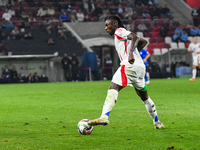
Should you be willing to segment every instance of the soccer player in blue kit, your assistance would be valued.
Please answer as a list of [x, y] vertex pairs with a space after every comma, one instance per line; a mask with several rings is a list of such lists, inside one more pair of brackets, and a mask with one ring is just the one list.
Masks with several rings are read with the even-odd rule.
[[[150, 57], [150, 53], [145, 49], [142, 49], [140, 52], [139, 51], [140, 55], [144, 62], [144, 64], [147, 70], [148, 63], [148, 58]], [[145, 76], [145, 78], [144, 76], [146, 83], [147, 84], [151, 83], [150, 82], [147, 76], [147, 71], [146, 69]]]

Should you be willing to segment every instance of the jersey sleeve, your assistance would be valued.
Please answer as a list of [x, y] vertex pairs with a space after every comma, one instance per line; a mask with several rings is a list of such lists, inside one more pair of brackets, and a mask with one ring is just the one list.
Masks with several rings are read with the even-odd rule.
[[127, 40], [127, 37], [131, 32], [127, 30], [124, 28], [118, 28], [117, 30], [116, 28], [115, 35], [119, 40]]

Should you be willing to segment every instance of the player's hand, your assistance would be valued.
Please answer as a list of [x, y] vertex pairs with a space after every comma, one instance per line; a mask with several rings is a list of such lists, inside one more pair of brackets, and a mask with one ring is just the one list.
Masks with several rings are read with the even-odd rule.
[[129, 54], [128, 62], [131, 64], [133, 64], [135, 60], [134, 55], [131, 51]]

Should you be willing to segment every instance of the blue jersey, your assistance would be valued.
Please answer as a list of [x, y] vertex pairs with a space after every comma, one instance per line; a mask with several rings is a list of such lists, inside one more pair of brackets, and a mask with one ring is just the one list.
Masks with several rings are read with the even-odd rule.
[[[142, 59], [146, 58], [146, 56], [150, 53], [145, 49], [143, 49], [139, 52]], [[146, 62], [148, 61], [144, 62], [145, 66], [147, 66], [148, 62]]]

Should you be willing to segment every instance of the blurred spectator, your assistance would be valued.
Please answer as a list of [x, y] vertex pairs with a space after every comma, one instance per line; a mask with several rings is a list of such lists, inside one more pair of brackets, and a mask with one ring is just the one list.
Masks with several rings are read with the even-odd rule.
[[15, 66], [14, 65], [11, 71], [11, 82], [13, 83], [17, 83], [19, 79], [18, 78], [18, 74]]
[[13, 29], [14, 27], [14, 25], [12, 21], [8, 21], [6, 25], [6, 29]]
[[30, 22], [25, 22], [24, 25], [25, 30], [26, 29], [31, 28], [31, 27], [29, 23]]
[[10, 13], [12, 17], [15, 16], [15, 11], [13, 6], [12, 5], [8, 11], [9, 15]]
[[51, 16], [47, 23], [47, 26], [51, 27], [49, 28], [53, 28], [57, 27], [57, 23], [58, 25], [57, 21], [58, 20], [56, 20], [52, 17]]
[[116, 15], [118, 13], [118, 9], [117, 8], [115, 5], [111, 5], [113, 6], [109, 7], [109, 13], [112, 15]]
[[199, 24], [197, 29], [198, 31], [198, 36], [200, 36], [200, 25]]
[[190, 25], [186, 26], [184, 30], [185, 30], [189, 37], [190, 35], [190, 26], [188, 26]]
[[40, 82], [40, 78], [37, 74], [37, 72], [35, 72], [33, 76], [33, 82]]
[[186, 31], [184, 29], [183, 32], [180, 37], [180, 41], [184, 42], [187, 43], [185, 42], [190, 42], [188, 39], [188, 35]]
[[18, 78], [20, 80], [17, 80], [21, 83], [24, 83], [24, 79], [25, 80], [23, 76], [22, 77], [21, 73], [19, 73]]
[[167, 33], [169, 30], [169, 24], [165, 19], [164, 22], [163, 26]]
[[15, 16], [19, 18], [21, 18], [22, 11], [24, 11], [24, 8], [19, 6], [19, 7], [16, 8], [15, 12]]
[[29, 22], [35, 22], [36, 21], [35, 17], [33, 17], [32, 13], [30, 16], [29, 14], [28, 21]]
[[87, 13], [84, 18], [84, 22], [91, 22], [91, 20], [89, 16], [88, 15]]
[[7, 65], [5, 65], [5, 69], [4, 67], [2, 74], [3, 78], [3, 82], [6, 83], [10, 83], [11, 79], [10, 81], [11, 73], [10, 68], [9, 70]]
[[107, 80], [111, 80], [112, 76], [112, 72], [113, 62], [111, 58], [111, 55], [110, 54], [106, 54], [106, 56], [104, 60], [104, 69], [103, 67], [104, 73], [104, 78]]
[[169, 8], [168, 7], [166, 3], [164, 8], [163, 6], [163, 8], [162, 11], [165, 16], [171, 16], [172, 13], [171, 13]]
[[22, 11], [20, 17], [22, 20], [27, 21], [28, 21], [28, 17], [30, 17], [24, 12], [26, 11]]
[[99, 4], [98, 4], [94, 12], [94, 16], [98, 17], [98, 18], [103, 14], [101, 5]]
[[144, 21], [140, 21], [142, 22], [137, 26], [138, 31], [142, 32], [145, 33], [143, 32], [148, 32], [146, 25], [145, 26]]
[[17, 27], [13, 27], [15, 28], [12, 30], [13, 36], [14, 34], [16, 38], [19, 34], [20, 33]]
[[133, 9], [130, 5], [129, 2], [125, 8], [125, 11], [130, 15], [134, 14], [133, 13]]
[[5, 11], [2, 16], [2, 19], [6, 21], [10, 21], [12, 17], [10, 13], [8, 13], [8, 9], [6, 7]]
[[7, 47], [1, 43], [0, 44], [0, 52], [3, 52], [4, 55], [7, 55]]
[[161, 26], [160, 29], [160, 33], [161, 37], [165, 38], [167, 35], [167, 30], [163, 27], [165, 26]]
[[158, 0], [151, 0], [152, 2], [155, 6], [159, 5]]
[[28, 32], [28, 33], [24, 35], [24, 39], [28, 40], [32, 40], [33, 38], [31, 32]]
[[135, 10], [140, 17], [141, 15], [141, 10], [139, 5], [137, 3], [133, 9], [134, 12]]
[[133, 21], [137, 19], [138, 17], [138, 15], [136, 11], [134, 11], [132, 17], [132, 19]]
[[94, 12], [96, 8], [96, 6], [94, 2], [92, 1], [94, 0], [90, 0], [88, 6], [89, 4], [89, 10], [90, 12]]
[[193, 36], [197, 36], [199, 31], [198, 31], [197, 27], [193, 26], [190, 30], [190, 35]]
[[178, 34], [178, 30], [177, 32], [176, 30], [173, 36], [173, 41], [178, 43], [180, 40], [180, 36], [182, 35]]
[[197, 9], [197, 7], [195, 7], [195, 9], [194, 7], [191, 13], [191, 14], [193, 21], [193, 25], [197, 27], [198, 26], [198, 22], [200, 14], [199, 13]]
[[47, 15], [47, 11], [45, 7], [44, 6], [40, 8], [37, 13], [37, 16], [42, 17], [44, 20], [44, 17], [48, 16]]
[[64, 28], [63, 27], [62, 23], [61, 25], [58, 25], [58, 33], [60, 37], [60, 38], [64, 39], [68, 39], [67, 38], [64, 32], [68, 31]]
[[83, 4], [81, 5], [83, 5], [83, 9], [86, 14], [89, 10], [89, 6], [87, 0], [83, 0]]
[[142, 9], [142, 15], [143, 17], [150, 16], [150, 15], [147, 11], [146, 9]]
[[65, 22], [69, 19], [68, 18], [65, 11], [63, 9], [62, 12], [59, 18], [61, 20], [59, 21]]
[[4, 32], [2, 32], [0, 36], [0, 40], [2, 41], [7, 39], [7, 38]]
[[61, 62], [64, 72], [64, 76], [66, 81], [70, 81], [70, 70], [71, 60], [68, 58], [67, 53], [65, 53], [63, 58], [62, 58]]
[[44, 6], [44, 2], [43, 4], [42, 0], [39, 0], [37, 3], [38, 8], [39, 7], [43, 7]]
[[156, 7], [154, 6], [152, 6], [149, 10], [150, 15], [153, 19], [154, 16], [159, 16], [159, 13]]
[[52, 38], [49, 38], [47, 42], [49, 46], [50, 45], [54, 45], [55, 44]]
[[35, 7], [36, 5], [36, 3], [32, 0], [26, 0], [29, 6], [31, 7]]
[[0, 0], [0, 6], [1, 6], [5, 7], [7, 3], [7, 0]]
[[7, 37], [7, 40], [15, 40], [15, 37], [11, 31]]
[[5, 22], [1, 21], [0, 22], [0, 31], [2, 28], [6, 28], [6, 26]]
[[175, 29], [175, 33], [177, 31], [179, 35], [182, 35], [183, 32], [181, 26], [179, 26]]
[[73, 22], [78, 22], [76, 18], [76, 16], [75, 12], [71, 12], [69, 16], [70, 21]]
[[27, 78], [27, 82], [29, 83], [33, 83], [34, 82], [33, 75], [32, 76], [31, 72]]
[[50, 16], [54, 16], [55, 15], [55, 11], [51, 5], [47, 10], [47, 15]]
[[77, 13], [76, 14], [76, 15], [78, 22], [83, 22], [84, 20], [84, 15], [82, 11], [81, 10], [80, 8]]
[[118, 14], [122, 19], [124, 11], [120, 3], [118, 6]]
[[73, 54], [71, 62], [72, 62], [71, 66], [72, 65], [71, 69], [72, 75], [72, 81], [78, 81], [79, 66], [79, 61], [76, 55], [77, 54]]

